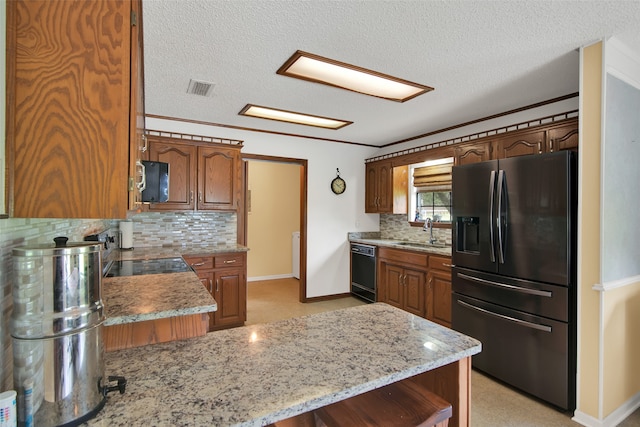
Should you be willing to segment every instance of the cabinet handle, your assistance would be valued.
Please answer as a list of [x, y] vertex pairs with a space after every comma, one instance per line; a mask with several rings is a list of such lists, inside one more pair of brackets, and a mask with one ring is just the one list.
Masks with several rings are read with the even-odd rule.
[[405, 274], [403, 277], [403, 283], [406, 287], [407, 282], [406, 284], [407, 275]]
[[431, 290], [432, 285], [433, 277], [430, 277], [429, 281], [428, 282], [428, 290]]
[[141, 138], [143, 142], [143, 146], [140, 149], [141, 152], [146, 152], [148, 149], [148, 140], [145, 134], [142, 134]]
[[538, 141], [538, 149], [540, 155], [542, 153], [541, 146], [541, 141]]
[[193, 202], [194, 200], [194, 194], [193, 190], [191, 191], [190, 192], [190, 202]]
[[216, 279], [216, 286], [215, 291], [217, 294], [219, 287], [219, 279]]
[[194, 263], [190, 264], [191, 267], [195, 267], [202, 266], [206, 263], [205, 262], [202, 262], [198, 263]]
[[553, 145], [554, 139], [552, 138], [548, 141], [550, 141], [550, 152], [553, 152]]
[[197, 193], [199, 194], [199, 202], [202, 202], [203, 201], [202, 192]]
[[140, 160], [136, 160], [136, 167], [140, 168], [140, 173], [141, 179], [139, 183], [137, 185], [138, 191], [143, 192], [146, 188], [146, 170], [144, 164], [142, 164]]
[[212, 280], [210, 279], [208, 279], [209, 285], [209, 292], [212, 293], [213, 291]]
[[224, 263], [225, 264], [232, 264], [237, 262], [237, 260], [235, 259], [231, 260], [224, 260], [223, 264]]
[[450, 267], [449, 268], [453, 266], [451, 264], [443, 263], [442, 262], [442, 266], [446, 267]]

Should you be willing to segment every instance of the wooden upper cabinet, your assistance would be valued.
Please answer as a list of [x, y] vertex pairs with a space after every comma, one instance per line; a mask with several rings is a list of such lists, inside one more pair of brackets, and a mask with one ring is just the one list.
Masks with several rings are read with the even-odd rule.
[[240, 178], [241, 172], [240, 145], [229, 146], [220, 144], [207, 144], [195, 143], [150, 135], [148, 139], [149, 143], [149, 160], [154, 161], [165, 162], [169, 164], [169, 202], [149, 204], [150, 211], [202, 210], [212, 210], [233, 211], [237, 210], [242, 191]]
[[151, 204], [149, 210], [191, 210], [195, 209], [196, 179], [197, 147], [192, 145], [161, 142], [149, 137], [149, 160], [154, 161], [169, 163], [169, 198], [167, 202], [161, 203]]
[[475, 142], [470, 144], [466, 143], [454, 148], [454, 165], [462, 165], [490, 160], [491, 160], [492, 146], [492, 141], [483, 141], [481, 142]]
[[545, 130], [538, 130], [538, 131], [518, 133], [514, 135], [505, 134], [505, 135], [497, 139], [495, 143], [496, 147], [496, 158], [500, 159], [525, 155], [536, 154], [541, 154], [545, 149]]
[[407, 213], [408, 173], [408, 166], [402, 166], [398, 168], [394, 168], [391, 161], [381, 161], [366, 164], [365, 213]]
[[548, 137], [547, 148], [547, 152], [552, 152], [566, 150], [577, 150], [578, 148], [579, 137], [578, 132], [578, 122], [576, 120], [565, 125], [549, 129], [547, 136]]
[[132, 13], [135, 3], [131, 1], [82, 1], [29, 1], [17, 0], [7, 2], [7, 136], [9, 199], [10, 215], [16, 217], [81, 218], [125, 218], [129, 206], [128, 181], [130, 170], [130, 152], [131, 84], [139, 78], [132, 75], [131, 59]]
[[142, 202], [142, 194], [139, 183], [141, 179], [141, 161], [147, 158], [148, 146], [144, 132], [146, 127], [145, 118], [144, 93], [143, 35], [142, 20], [142, 0], [134, 0], [132, 4], [131, 46], [130, 63], [131, 74], [130, 89], [130, 107], [129, 134], [130, 138], [129, 147], [129, 210], [137, 209]]
[[199, 147], [198, 162], [198, 199], [197, 206], [198, 210], [234, 210], [238, 208], [239, 193], [239, 183], [237, 179], [239, 172], [237, 169], [240, 164], [240, 154], [238, 149], [227, 149], [220, 147]]

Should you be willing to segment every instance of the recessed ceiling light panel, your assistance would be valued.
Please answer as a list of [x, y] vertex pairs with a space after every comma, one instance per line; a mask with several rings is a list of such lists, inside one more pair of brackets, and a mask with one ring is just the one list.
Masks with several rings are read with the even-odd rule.
[[286, 122], [336, 130], [353, 123], [354, 122], [342, 120], [310, 115], [289, 111], [259, 106], [251, 104], [247, 104], [239, 113], [241, 115]]
[[284, 63], [277, 72], [277, 74], [325, 84], [365, 94], [399, 102], [403, 102], [434, 89], [433, 88], [349, 64], [301, 51], [298, 51]]

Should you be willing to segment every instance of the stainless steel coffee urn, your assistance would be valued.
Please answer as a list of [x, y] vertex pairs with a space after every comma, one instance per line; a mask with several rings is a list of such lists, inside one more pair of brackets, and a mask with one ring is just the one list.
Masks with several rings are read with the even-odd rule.
[[14, 361], [14, 386], [18, 393], [18, 425], [54, 426], [79, 424], [95, 416], [104, 406], [106, 393], [115, 387], [108, 387], [104, 378], [104, 348], [102, 336], [104, 317], [101, 295], [102, 275], [101, 244], [96, 242], [68, 243], [66, 236], [54, 239], [56, 245], [43, 245], [13, 249], [14, 270], [12, 329]]

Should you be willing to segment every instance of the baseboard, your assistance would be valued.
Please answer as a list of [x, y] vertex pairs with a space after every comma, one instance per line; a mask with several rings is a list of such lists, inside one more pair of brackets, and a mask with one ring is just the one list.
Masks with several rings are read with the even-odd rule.
[[268, 280], [272, 280], [288, 278], [292, 278], [294, 277], [292, 273], [288, 273], [288, 274], [277, 275], [263, 276], [247, 277], [247, 282], [260, 281]]
[[597, 419], [585, 413], [579, 411], [575, 411], [574, 416], [572, 420], [582, 425], [589, 427], [614, 427], [618, 425], [636, 410], [640, 407], [640, 391], [630, 399], [624, 403], [603, 420]]

